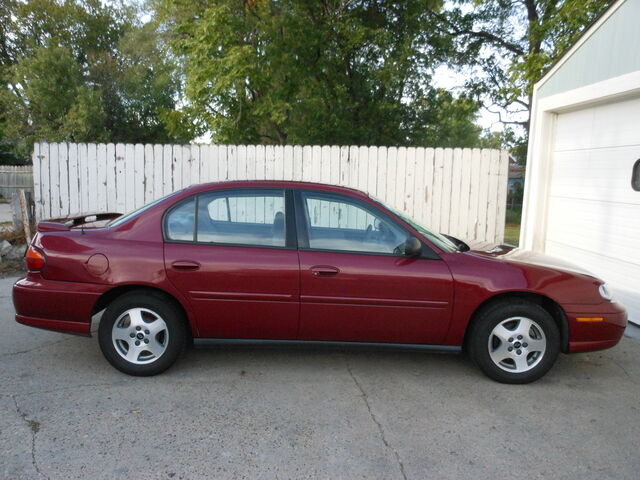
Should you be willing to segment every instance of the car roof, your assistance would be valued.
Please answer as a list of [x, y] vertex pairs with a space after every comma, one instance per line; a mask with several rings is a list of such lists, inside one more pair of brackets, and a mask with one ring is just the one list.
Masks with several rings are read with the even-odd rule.
[[234, 180], [230, 181], [226, 181], [205, 183], [192, 185], [186, 188], [183, 192], [191, 194], [218, 188], [249, 188], [253, 187], [258, 188], [288, 188], [305, 189], [320, 190], [332, 192], [338, 192], [349, 193], [367, 197], [369, 196], [363, 191], [348, 187], [311, 182], [297, 181], [273, 180]]

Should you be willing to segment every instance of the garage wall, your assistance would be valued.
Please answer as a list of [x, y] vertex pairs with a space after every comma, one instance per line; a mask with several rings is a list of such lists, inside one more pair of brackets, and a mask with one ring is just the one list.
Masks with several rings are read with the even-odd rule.
[[556, 94], [635, 71], [640, 69], [640, 36], [637, 32], [640, 15], [640, 0], [625, 0], [612, 6], [612, 11], [605, 22], [595, 26], [571, 54], [567, 56], [561, 66], [551, 73], [544, 82], [540, 84], [537, 95], [541, 98]]
[[546, 252], [574, 262], [590, 270], [610, 283], [615, 293], [636, 319], [640, 321], [640, 193], [631, 188], [632, 167], [640, 157], [640, 98], [637, 97], [557, 114], [547, 213]]
[[193, 184], [216, 181], [261, 179], [274, 180], [296, 180], [343, 185], [367, 192], [437, 231], [475, 242], [499, 243], [503, 241], [508, 175], [508, 153], [500, 150], [476, 149], [334, 146], [194, 145], [163, 145], [40, 143], [35, 145], [33, 154], [36, 215], [38, 219], [65, 217], [72, 213], [98, 211], [128, 212], [166, 194]]

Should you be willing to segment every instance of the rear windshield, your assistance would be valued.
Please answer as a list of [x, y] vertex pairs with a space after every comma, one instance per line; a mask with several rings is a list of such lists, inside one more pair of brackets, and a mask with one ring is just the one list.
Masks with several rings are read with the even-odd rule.
[[106, 225], [108, 227], [115, 227], [120, 225], [140, 214], [152, 207], [169, 198], [181, 192], [183, 190], [178, 190], [180, 191], [173, 192], [165, 196], [151, 202], [133, 211], [119, 217], [113, 220]]

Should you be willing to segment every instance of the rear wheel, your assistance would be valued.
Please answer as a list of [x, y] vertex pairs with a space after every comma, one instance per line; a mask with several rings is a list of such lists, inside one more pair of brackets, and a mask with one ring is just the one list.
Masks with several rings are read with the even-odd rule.
[[185, 347], [187, 336], [183, 314], [174, 304], [155, 292], [138, 292], [128, 293], [114, 300], [106, 309], [99, 325], [99, 343], [104, 356], [114, 367], [127, 374], [141, 376], [155, 375], [169, 368], [176, 360]]
[[486, 375], [495, 380], [504, 383], [520, 384], [533, 382], [546, 374], [556, 361], [560, 348], [560, 336], [557, 325], [549, 313], [536, 303], [520, 300], [498, 302], [482, 312], [471, 327], [468, 345], [470, 356]]

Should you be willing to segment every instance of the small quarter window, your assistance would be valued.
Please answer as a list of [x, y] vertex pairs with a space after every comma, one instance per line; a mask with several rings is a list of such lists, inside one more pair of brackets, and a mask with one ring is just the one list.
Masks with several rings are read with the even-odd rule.
[[631, 182], [632, 188], [636, 191], [640, 191], [640, 159], [638, 159], [635, 163], [632, 170], [632, 178]]
[[194, 241], [195, 209], [195, 201], [193, 198], [185, 202], [184, 202], [171, 210], [166, 219], [166, 234], [168, 239], [180, 241]]

